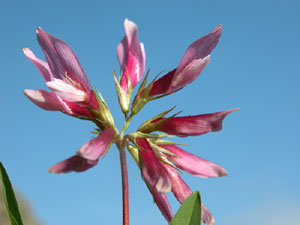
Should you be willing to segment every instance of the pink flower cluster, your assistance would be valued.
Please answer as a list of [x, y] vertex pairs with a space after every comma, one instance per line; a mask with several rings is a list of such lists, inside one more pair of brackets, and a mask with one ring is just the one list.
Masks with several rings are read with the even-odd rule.
[[[165, 117], [170, 110], [162, 113], [144, 122], [134, 133], [123, 136], [116, 127], [107, 105], [103, 98], [94, 88], [90, 86], [89, 81], [76, 56], [70, 47], [61, 40], [39, 28], [36, 33], [38, 41], [45, 55], [47, 62], [38, 58], [27, 48], [23, 49], [24, 53], [37, 68], [45, 80], [50, 92], [41, 89], [33, 90], [24, 90], [25, 95], [36, 105], [46, 110], [59, 111], [74, 117], [81, 118], [94, 122], [99, 131], [97, 136], [82, 146], [75, 155], [52, 166], [49, 171], [53, 173], [64, 173], [72, 171], [82, 172], [98, 164], [98, 159], [106, 153], [112, 143], [126, 143], [128, 149], [136, 161], [141, 171], [141, 174], [157, 205], [168, 222], [172, 220], [173, 214], [165, 193], [172, 191], [176, 198], [181, 203], [193, 192], [179, 175], [177, 170], [183, 170], [195, 176], [202, 177], [219, 177], [227, 175], [225, 169], [218, 165], [187, 152], [179, 147], [173, 142], [162, 139], [170, 135], [175, 135], [180, 137], [195, 136], [221, 130], [223, 120], [228, 114], [239, 109], [228, 110], [214, 113], [191, 116], [178, 117], [178, 116]], [[145, 104], [155, 99], [178, 91], [196, 79], [210, 61], [210, 53], [216, 46], [220, 38], [222, 29], [220, 24], [208, 34], [192, 43], [187, 49], [177, 67], [164, 75], [157, 80], [155, 79], [146, 87], [148, 74], [144, 78], [145, 70], [145, 52], [144, 45], [138, 41], [136, 24], [126, 19], [124, 23], [125, 35], [117, 47], [117, 55], [123, 74], [119, 80], [115, 77], [115, 83], [121, 108], [126, 118], [126, 123], [128, 127], [131, 118], [141, 110]], [[214, 224], [214, 219], [206, 207], [202, 204], [202, 221], [210, 225]], [[143, 78], [143, 81], [131, 105], [130, 100], [135, 87]], [[156, 132], [164, 132], [163, 136]]]

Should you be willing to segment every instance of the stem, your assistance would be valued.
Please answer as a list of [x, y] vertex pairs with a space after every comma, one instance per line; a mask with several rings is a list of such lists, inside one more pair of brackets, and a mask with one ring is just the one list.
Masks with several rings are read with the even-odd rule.
[[117, 145], [120, 153], [121, 175], [122, 173], [122, 186], [123, 204], [123, 225], [129, 225], [129, 194], [128, 175], [126, 157], [125, 147], [126, 143], [126, 139], [124, 140], [120, 139], [120, 141]]
[[125, 132], [129, 125], [132, 119], [135, 114], [129, 114], [131, 115], [127, 118], [125, 123], [120, 134], [121, 139], [123, 139], [124, 132]]

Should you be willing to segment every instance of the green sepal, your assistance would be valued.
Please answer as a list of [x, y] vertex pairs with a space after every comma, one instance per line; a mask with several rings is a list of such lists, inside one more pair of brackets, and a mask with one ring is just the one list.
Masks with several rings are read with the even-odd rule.
[[189, 146], [186, 144], [181, 143], [177, 142], [174, 142], [169, 140], [161, 139], [153, 139], [153, 140], [152, 142], [158, 145], [178, 145]]
[[128, 136], [131, 141], [135, 143], [135, 139], [138, 137], [145, 138], [164, 138], [173, 137], [173, 135], [169, 135], [164, 133], [154, 133], [152, 134], [144, 133], [137, 131], [135, 132], [134, 132], [129, 135]]
[[94, 120], [98, 121], [97, 125], [100, 125], [100, 128], [103, 129], [107, 127], [108, 126], [114, 126], [114, 122], [113, 118], [103, 97], [99, 91], [94, 87], [91, 84], [92, 90], [93, 92], [96, 97], [100, 110], [97, 110], [90, 108], [87, 109], [92, 113], [92, 115], [95, 117]]
[[151, 141], [151, 139], [147, 139], [148, 142], [152, 148], [152, 149], [163, 153], [170, 156], [177, 157], [177, 158], [179, 157], [175, 154], [164, 148], [160, 146], [159, 146]]
[[113, 75], [116, 89], [118, 97], [118, 99], [121, 109], [125, 116], [127, 116], [128, 112], [129, 112], [130, 96], [126, 94], [120, 85], [120, 80], [117, 79], [116, 76], [115, 72], [113, 72]]
[[148, 70], [144, 79], [142, 83], [139, 88], [137, 95], [136, 95], [132, 104], [131, 112], [134, 114], [136, 114], [146, 105], [149, 100], [148, 96], [151, 89], [156, 78], [145, 88], [148, 76], [150, 72], [150, 70]]
[[157, 130], [157, 128], [174, 116], [160, 120], [156, 122], [152, 123], [152, 121], [154, 121], [163, 117], [174, 109], [177, 106], [174, 106], [174, 107], [168, 110], [161, 113], [150, 119], [145, 121], [144, 123], [139, 126], [137, 130], [144, 133], [149, 133]]
[[127, 147], [128, 150], [131, 155], [139, 167], [141, 166], [140, 163], [139, 153], [139, 149], [137, 147], [130, 144], [128, 144]]

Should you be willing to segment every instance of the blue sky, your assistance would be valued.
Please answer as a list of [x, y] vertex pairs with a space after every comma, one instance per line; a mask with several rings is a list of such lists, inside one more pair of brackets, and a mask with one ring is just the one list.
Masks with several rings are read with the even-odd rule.
[[[73, 173], [62, 175], [54, 175], [47, 172], [50, 166], [74, 154], [78, 148], [92, 137], [93, 124], [66, 116], [61, 113], [44, 111], [32, 104], [23, 94], [23, 89], [45, 88], [44, 81], [35, 67], [22, 53], [22, 47], [28, 47], [39, 57], [44, 57], [35, 37], [35, 29], [39, 26], [68, 43], [76, 53], [91, 82], [99, 89], [109, 105], [118, 127], [122, 126], [123, 116], [119, 110], [111, 72], [119, 67], [116, 56], [116, 46], [124, 35], [123, 22], [127, 17], [139, 26], [139, 40], [145, 44], [146, 56], [146, 69], [151, 68], [151, 78], [162, 71], [175, 68], [188, 45], [198, 38], [208, 33], [219, 24], [223, 24], [223, 34], [218, 45], [212, 54], [210, 63], [196, 81], [173, 95], [147, 105], [130, 126], [129, 131], [133, 131], [142, 121], [176, 105], [178, 110], [183, 110], [182, 116], [213, 112], [240, 107], [241, 111], [232, 113], [224, 121], [222, 131], [195, 137], [174, 140], [188, 144], [186, 150], [223, 166], [229, 173], [229, 177], [214, 179], [203, 179], [184, 174], [183, 178], [193, 190], [200, 190], [203, 201], [212, 212], [217, 224], [227, 225], [270, 224], [282, 225], [300, 223], [300, 171], [299, 118], [300, 110], [299, 101], [300, 15], [300, 2], [291, 0], [259, 1], [216, 0], [208, 1], [135, 1], [27, 1], [0, 0], [0, 41], [1, 45], [0, 62], [0, 77], [2, 104], [0, 113], [1, 127], [0, 159], [5, 166], [15, 186], [30, 200], [37, 215], [45, 225], [74, 225], [121, 224], [122, 218], [120, 166], [117, 149], [112, 147], [105, 159], [100, 161], [98, 166], [84, 173]], [[128, 157], [130, 192], [131, 225], [162, 225], [167, 224], [154, 204], [133, 160]], [[179, 205], [170, 193], [168, 196], [175, 212]]]

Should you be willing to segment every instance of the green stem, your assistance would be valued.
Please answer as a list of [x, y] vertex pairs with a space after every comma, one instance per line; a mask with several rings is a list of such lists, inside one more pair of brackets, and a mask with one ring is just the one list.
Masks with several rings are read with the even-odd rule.
[[130, 114], [130, 115], [126, 120], [124, 125], [120, 134], [120, 138], [123, 139], [124, 133], [130, 124], [130, 123], [132, 119], [135, 114]]

